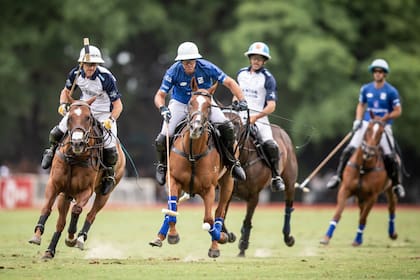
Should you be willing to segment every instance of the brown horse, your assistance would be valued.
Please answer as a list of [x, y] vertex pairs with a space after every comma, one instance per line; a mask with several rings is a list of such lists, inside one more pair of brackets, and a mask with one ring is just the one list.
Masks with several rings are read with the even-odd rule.
[[[100, 193], [102, 179], [102, 153], [104, 137], [100, 123], [91, 115], [90, 105], [95, 100], [95, 96], [86, 102], [70, 99], [71, 103], [68, 114], [68, 132], [60, 145], [53, 160], [49, 178], [45, 191], [45, 201], [41, 210], [41, 215], [35, 228], [35, 234], [29, 242], [37, 245], [41, 245], [41, 236], [44, 231], [45, 224], [52, 210], [56, 198], [59, 215], [56, 225], [56, 229], [48, 248], [42, 258], [49, 259], [54, 257], [57, 244], [66, 223], [66, 217], [73, 199], [74, 203], [71, 213], [71, 219], [66, 240], [66, 245], [83, 249], [87, 234], [98, 212], [104, 207], [110, 196], [110, 191], [106, 196]], [[91, 209], [87, 216], [83, 227], [76, 239], [77, 224], [79, 216], [95, 191], [96, 195]], [[118, 142], [117, 148], [118, 152], [118, 159], [115, 169], [116, 186], [122, 177], [125, 169], [125, 156]]]
[[[244, 257], [249, 245], [249, 241], [252, 225], [252, 220], [254, 213], [259, 201], [259, 194], [265, 187], [270, 185], [272, 173], [268, 164], [264, 159], [264, 157], [258, 149], [256, 145], [256, 139], [250, 136], [249, 125], [244, 125], [237, 114], [230, 112], [224, 114], [233, 121], [237, 130], [239, 145], [241, 165], [245, 168], [247, 181], [235, 181], [235, 184], [232, 196], [240, 199], [246, 201], [247, 205], [246, 215], [241, 228], [241, 237], [238, 246], [240, 251], [239, 256]], [[284, 241], [287, 246], [293, 246], [295, 241], [294, 237], [290, 235], [291, 228], [290, 227], [291, 214], [293, 210], [293, 206], [295, 190], [295, 184], [297, 180], [298, 170], [297, 159], [291, 139], [283, 129], [276, 125], [271, 125], [273, 136], [279, 148], [281, 154], [279, 168], [280, 166], [280, 172], [285, 184], [285, 215], [283, 227], [283, 237]], [[234, 242], [236, 239], [236, 235], [225, 228], [223, 230], [228, 233], [229, 242]]]
[[[163, 224], [158, 233], [157, 238], [148, 243], [152, 246], [162, 247], [162, 241], [168, 236], [168, 244], [177, 244], [180, 239], [176, 227], [177, 204], [182, 191], [191, 195], [197, 194], [203, 199], [204, 207], [203, 229], [209, 232], [212, 239], [211, 246], [208, 252], [209, 257], [215, 258], [220, 256], [218, 243], [225, 244], [228, 238], [226, 234], [221, 232], [225, 215], [225, 209], [233, 188], [233, 180], [229, 173], [225, 171], [220, 154], [216, 148], [216, 140], [212, 131], [208, 118], [211, 111], [212, 95], [215, 91], [217, 84], [213, 85], [210, 89], [198, 89], [196, 81], [192, 78], [192, 95], [188, 107], [187, 126], [180, 132], [180, 136], [173, 141], [173, 146], [168, 161], [168, 205]], [[219, 181], [220, 187], [218, 205], [213, 218], [212, 208], [216, 195], [216, 188]]]
[[385, 123], [380, 120], [372, 116], [372, 120], [370, 121], [363, 137], [362, 145], [358, 147], [347, 163], [343, 173], [343, 179], [337, 197], [337, 204], [335, 213], [331, 221], [327, 231], [320, 243], [326, 245], [328, 244], [340, 219], [348, 198], [354, 196], [357, 200], [360, 211], [359, 216], [359, 224], [356, 236], [352, 244], [354, 246], [360, 246], [363, 242], [363, 231], [366, 225], [368, 215], [380, 194], [385, 191], [388, 203], [389, 218], [388, 231], [389, 237], [393, 240], [397, 239], [394, 222], [397, 197], [393, 192], [384, 165], [382, 151], [379, 145], [384, 129]]

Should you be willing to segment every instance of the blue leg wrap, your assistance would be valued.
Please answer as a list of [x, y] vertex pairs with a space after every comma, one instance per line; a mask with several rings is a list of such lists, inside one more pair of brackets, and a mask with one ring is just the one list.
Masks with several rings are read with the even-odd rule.
[[332, 238], [332, 237], [337, 225], [337, 221], [332, 220], [330, 223], [329, 227], [326, 233], [326, 236], [330, 237], [328, 238]]
[[359, 244], [362, 244], [363, 242], [363, 231], [365, 227], [365, 225], [359, 225], [356, 236], [354, 241]]
[[285, 210], [284, 224], [283, 229], [283, 234], [285, 235], [289, 235], [290, 233], [290, 224], [291, 214], [294, 210], [294, 208], [290, 207], [286, 207]]
[[216, 218], [214, 224], [209, 232], [212, 238], [212, 241], [216, 241], [220, 239], [221, 232], [224, 220], [223, 218]]
[[389, 236], [392, 236], [395, 232], [395, 214], [390, 214], [389, 217], [389, 223], [388, 230]]
[[[172, 222], [177, 223], [176, 216], [171, 216], [167, 214], [165, 214], [164, 221], [162, 225], [160, 231], [159, 229], [159, 234], [161, 234], [165, 236], [167, 235], [169, 228], [169, 223]], [[177, 196], [169, 196], [168, 199], [168, 209], [176, 212], [177, 210]]]

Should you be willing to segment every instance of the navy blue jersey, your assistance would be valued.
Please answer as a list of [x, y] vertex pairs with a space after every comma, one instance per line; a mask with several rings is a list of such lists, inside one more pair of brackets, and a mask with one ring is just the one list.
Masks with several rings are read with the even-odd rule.
[[181, 61], [175, 62], [166, 72], [162, 81], [160, 88], [163, 92], [168, 93], [172, 90], [172, 98], [184, 104], [188, 103], [191, 97], [191, 79], [195, 76], [199, 88], [210, 88], [216, 81], [222, 84], [227, 76], [222, 70], [212, 63], [204, 59], [197, 59], [196, 62], [195, 71], [193, 75], [187, 75], [184, 70]]

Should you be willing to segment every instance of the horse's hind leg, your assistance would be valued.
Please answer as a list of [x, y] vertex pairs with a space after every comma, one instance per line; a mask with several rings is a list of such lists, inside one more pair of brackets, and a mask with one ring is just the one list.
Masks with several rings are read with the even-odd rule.
[[56, 231], [53, 236], [51, 240], [47, 250], [42, 258], [45, 259], [51, 259], [55, 256], [56, 248], [58, 242], [60, 238], [61, 234], [64, 229], [66, 222], [66, 218], [69, 207], [69, 201], [65, 199], [65, 198], [64, 194], [62, 194], [58, 197], [57, 206], [59, 214], [56, 225]]
[[78, 220], [83, 209], [82, 207], [77, 204], [76, 204], [72, 207], [70, 223], [68, 229], [68, 236], [66, 239], [66, 245], [70, 247], [74, 247], [76, 245], [76, 241], [75, 234], [77, 230], [77, 226]]
[[386, 192], [385, 193], [387, 198], [388, 204], [389, 221], [388, 224], [388, 234], [390, 238], [390, 239], [395, 240], [399, 237], [395, 230], [395, 214], [397, 199], [396, 195], [393, 193], [392, 188], [388, 188]]
[[250, 198], [247, 203], [247, 208], [245, 218], [242, 225], [241, 232], [241, 236], [238, 245], [238, 247], [240, 251], [238, 255], [239, 257], [243, 257], [245, 256], [245, 252], [248, 248], [249, 244], [249, 240], [252, 227], [252, 220], [254, 212], [259, 200], [259, 198], [258, 194]]
[[290, 180], [286, 180], [285, 201], [285, 209], [283, 229], [282, 231], [285, 244], [290, 247], [294, 245], [295, 241], [294, 237], [290, 235], [291, 229], [290, 223], [291, 219], [291, 215], [294, 209], [293, 207], [294, 199], [294, 191], [295, 193], [294, 185], [294, 181], [292, 185], [288, 181]]

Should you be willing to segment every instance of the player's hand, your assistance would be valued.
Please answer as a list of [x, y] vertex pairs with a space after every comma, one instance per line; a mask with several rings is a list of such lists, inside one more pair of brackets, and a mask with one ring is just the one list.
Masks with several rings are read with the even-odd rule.
[[362, 125], [362, 120], [355, 120], [353, 123], [353, 132], [357, 131]]
[[67, 103], [61, 103], [58, 108], [58, 113], [63, 116], [68, 112], [70, 105]]
[[164, 121], [168, 123], [171, 118], [171, 113], [168, 107], [164, 106], [162, 106], [159, 108], [161, 116], [163, 117]]
[[107, 119], [103, 122], [103, 127], [104, 125], [105, 129], [109, 130], [111, 129], [113, 124], [116, 121], [111, 117]]

